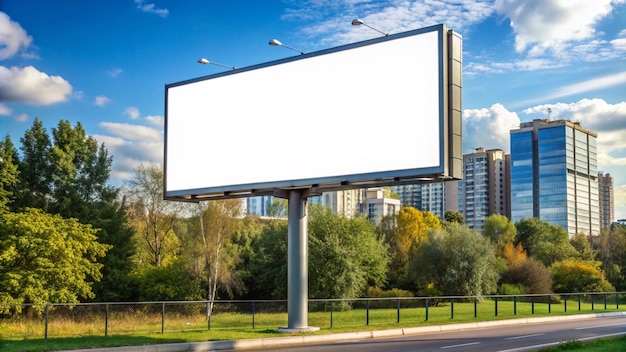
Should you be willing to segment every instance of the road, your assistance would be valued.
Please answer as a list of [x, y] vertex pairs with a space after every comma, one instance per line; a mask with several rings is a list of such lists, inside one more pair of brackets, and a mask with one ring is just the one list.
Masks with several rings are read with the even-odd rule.
[[269, 351], [320, 352], [375, 352], [379, 351], [390, 352], [427, 352], [431, 351], [444, 352], [511, 352], [536, 350], [556, 345], [562, 341], [573, 340], [579, 340], [584, 341], [599, 338], [618, 337], [626, 334], [626, 317], [622, 316], [612, 317], [594, 318], [579, 320], [506, 326], [456, 331], [423, 334], [390, 338], [368, 339], [330, 343], [304, 345], [285, 347], [273, 347], [269, 349], [255, 349], [251, 351]]

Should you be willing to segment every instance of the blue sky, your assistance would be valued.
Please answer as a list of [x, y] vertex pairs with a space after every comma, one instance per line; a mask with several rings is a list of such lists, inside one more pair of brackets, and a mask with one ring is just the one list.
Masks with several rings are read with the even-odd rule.
[[[393, 33], [444, 23], [462, 35], [464, 48], [463, 115], [464, 153], [477, 147], [509, 149], [509, 130], [535, 118], [557, 118], [571, 119], [598, 133], [599, 170], [611, 173], [615, 180], [616, 218], [626, 218], [626, 0], [491, 0], [485, 1], [445, 0], [397, 1], [335, 0], [276, 1], [232, 0], [182, 1], [178, 0], [51, 1], [33, 0], [0, 0], [0, 134], [9, 133], [16, 144], [37, 116], [49, 131], [62, 119], [82, 123], [89, 134], [104, 142], [114, 158], [112, 183], [122, 185], [142, 162], [161, 162], [163, 151], [164, 85], [222, 71], [222, 67], [195, 63], [201, 57], [230, 66], [243, 67], [298, 54], [285, 48], [268, 46], [268, 41], [274, 38], [306, 52], [314, 51], [376, 37], [380, 34], [363, 26], [351, 26], [351, 21], [358, 17], [374, 28]], [[281, 141], [275, 138], [276, 146], [271, 152], [281, 148]]]

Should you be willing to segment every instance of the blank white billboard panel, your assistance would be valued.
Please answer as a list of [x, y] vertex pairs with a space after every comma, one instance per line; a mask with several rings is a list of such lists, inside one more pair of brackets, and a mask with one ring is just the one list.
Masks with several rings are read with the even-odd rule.
[[410, 32], [245, 68], [166, 86], [165, 173], [165, 198], [206, 195], [227, 195], [231, 192], [249, 192], [294, 187], [306, 187], [394, 177], [405, 177], [442, 173], [444, 160], [443, 147], [444, 120], [443, 113], [448, 104], [443, 101], [444, 85], [442, 41], [445, 26], [441, 25]]

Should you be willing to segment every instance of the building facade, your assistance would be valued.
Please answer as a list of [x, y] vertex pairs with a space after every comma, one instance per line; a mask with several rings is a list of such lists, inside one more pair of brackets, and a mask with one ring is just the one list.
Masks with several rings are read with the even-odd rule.
[[364, 214], [376, 224], [379, 224], [383, 217], [390, 215], [396, 215], [399, 213], [401, 206], [401, 200], [385, 197], [385, 192], [383, 188], [369, 188], [365, 190], [365, 197], [361, 205], [361, 213]]
[[533, 120], [535, 121], [520, 124], [520, 128], [510, 131], [511, 155], [511, 220], [516, 222], [524, 218], [535, 217], [552, 224], [561, 226], [572, 236], [577, 233], [589, 235], [599, 235], [600, 223], [596, 138], [595, 133], [581, 127], [579, 123], [575, 123], [565, 120], [552, 121], [548, 120]]
[[601, 228], [609, 228], [614, 221], [614, 200], [613, 177], [609, 173], [605, 174], [601, 171], [598, 175], [599, 193], [599, 198], [600, 224]]
[[485, 218], [494, 214], [504, 215], [510, 218], [510, 210], [509, 185], [510, 181], [509, 168], [509, 155], [505, 154], [503, 150], [499, 149], [486, 150], [479, 148], [474, 152], [463, 156], [463, 180], [458, 183], [458, 210], [465, 217], [465, 222], [471, 229], [482, 230]]
[[446, 210], [457, 210], [456, 197], [456, 182], [450, 181], [448, 182], [440, 182], [410, 185], [401, 185], [392, 187], [392, 191], [398, 195], [402, 206], [410, 206], [422, 211], [427, 211], [431, 212], [443, 220]]

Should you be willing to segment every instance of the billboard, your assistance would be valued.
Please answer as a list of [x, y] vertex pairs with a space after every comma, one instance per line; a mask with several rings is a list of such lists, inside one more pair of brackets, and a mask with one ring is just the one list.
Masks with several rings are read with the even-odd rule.
[[461, 83], [461, 38], [443, 25], [429, 27], [229, 71], [165, 86], [165, 118], [164, 195], [166, 199], [189, 201], [271, 194], [279, 190], [302, 188], [320, 191], [460, 178], [461, 142]]

